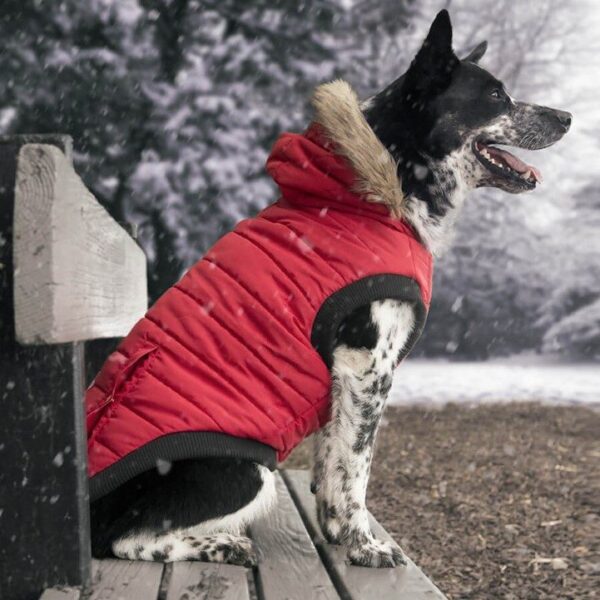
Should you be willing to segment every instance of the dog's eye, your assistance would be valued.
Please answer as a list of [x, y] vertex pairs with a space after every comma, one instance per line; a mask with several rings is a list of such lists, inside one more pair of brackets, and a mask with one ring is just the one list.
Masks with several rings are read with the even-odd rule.
[[497, 89], [493, 89], [490, 94], [493, 98], [498, 99], [502, 98], [502, 94], [501, 90]]

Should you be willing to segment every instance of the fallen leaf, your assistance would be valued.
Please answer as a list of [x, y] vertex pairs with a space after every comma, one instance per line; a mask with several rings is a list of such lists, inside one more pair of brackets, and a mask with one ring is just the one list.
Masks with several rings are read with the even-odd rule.
[[534, 566], [534, 570], [537, 570], [537, 566], [541, 564], [549, 564], [553, 570], [564, 570], [568, 568], [568, 564], [565, 558], [557, 557], [553, 558], [545, 557], [537, 557], [531, 560], [529, 564]]
[[553, 558], [550, 563], [553, 570], [565, 570], [569, 567], [565, 559], [559, 558]]
[[541, 525], [543, 527], [553, 527], [562, 523], [562, 520], [558, 519], [560, 520], [556, 520], [546, 521], [542, 522]]

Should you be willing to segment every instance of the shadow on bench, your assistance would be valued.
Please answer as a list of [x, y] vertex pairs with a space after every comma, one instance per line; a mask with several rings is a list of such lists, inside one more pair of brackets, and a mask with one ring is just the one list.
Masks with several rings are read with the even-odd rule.
[[[390, 569], [372, 569], [347, 565], [343, 548], [327, 544], [321, 536], [317, 521], [314, 497], [309, 490], [310, 477], [308, 471], [288, 470], [277, 475], [278, 502], [271, 514], [253, 526], [249, 533], [259, 552], [259, 566], [253, 570], [231, 565], [195, 562], [179, 562], [166, 565], [139, 561], [107, 560], [93, 561], [92, 587], [83, 597], [92, 600], [156, 600], [217, 600], [284, 600], [336, 600], [340, 598], [351, 600], [407, 600], [444, 599], [443, 595], [409, 558], [407, 566]], [[76, 600], [80, 599], [79, 590], [47, 590], [41, 600]], [[392, 539], [372, 516], [371, 525], [374, 532], [380, 539]]]

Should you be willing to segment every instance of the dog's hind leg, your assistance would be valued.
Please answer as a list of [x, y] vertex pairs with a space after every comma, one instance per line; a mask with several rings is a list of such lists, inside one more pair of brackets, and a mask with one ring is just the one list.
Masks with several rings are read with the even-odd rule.
[[372, 303], [370, 317], [377, 333], [373, 347], [350, 347], [345, 343], [335, 348], [332, 372], [332, 418], [316, 437], [313, 487], [316, 492], [318, 518], [325, 537], [332, 543], [346, 545], [350, 562], [357, 565], [376, 567], [391, 567], [405, 562], [401, 551], [395, 544], [375, 539], [370, 530], [366, 505], [366, 494], [375, 437], [400, 351], [408, 339], [414, 325], [414, 314], [411, 305], [391, 300]]
[[251, 541], [248, 537], [221, 532], [216, 532], [212, 535], [200, 534], [191, 529], [171, 531], [165, 534], [131, 533], [113, 543], [112, 548], [114, 555], [119, 558], [131, 560], [141, 560], [163, 562], [190, 561], [219, 562], [251, 567], [257, 565], [257, 557]]
[[176, 462], [168, 474], [161, 476], [153, 471], [131, 481], [105, 502], [92, 504], [92, 548], [94, 557], [116, 556], [123, 559], [168, 562], [186, 560], [220, 562], [248, 566], [256, 564], [256, 556], [251, 540], [242, 535], [246, 526], [267, 512], [276, 499], [274, 474], [265, 467], [252, 462], [229, 459], [208, 459]]

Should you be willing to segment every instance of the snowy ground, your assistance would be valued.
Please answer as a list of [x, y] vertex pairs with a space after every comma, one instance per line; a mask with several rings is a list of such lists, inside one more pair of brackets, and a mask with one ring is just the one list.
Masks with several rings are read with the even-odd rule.
[[440, 360], [408, 360], [396, 371], [389, 404], [402, 405], [419, 403], [442, 404], [449, 402], [472, 403], [526, 401], [530, 400], [553, 404], [587, 404], [600, 408], [600, 364], [566, 364], [526, 356], [482, 362], [451, 362]]

